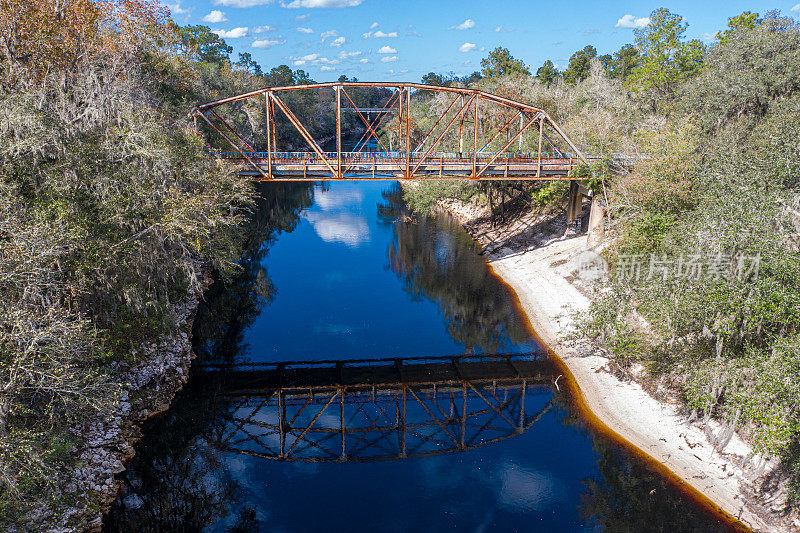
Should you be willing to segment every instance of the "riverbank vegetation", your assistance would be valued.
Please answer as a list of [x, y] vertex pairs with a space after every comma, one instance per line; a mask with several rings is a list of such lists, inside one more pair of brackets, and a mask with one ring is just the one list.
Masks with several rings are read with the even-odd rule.
[[[535, 72], [502, 50], [491, 53], [476, 87], [543, 107], [586, 150], [602, 162], [583, 171], [587, 184], [608, 201], [604, 257], [610, 268], [610, 278], [583, 321], [583, 334], [607, 349], [621, 374], [632, 375], [643, 370], [654, 389], [677, 394], [694, 418], [722, 420], [726, 430], [714, 438], [721, 446], [736, 429], [763, 454], [780, 457], [793, 482], [788, 504], [796, 506], [800, 495], [800, 389], [800, 297], [800, 147], [797, 117], [800, 107], [800, 25], [775, 11], [762, 16], [748, 11], [732, 18], [711, 44], [685, 38], [686, 22], [678, 15], [661, 8], [651, 14], [649, 26], [636, 31], [636, 42], [611, 54], [599, 55], [591, 45], [575, 53], [562, 73], [548, 60]], [[442, 198], [514, 198], [533, 208], [535, 196], [542, 194], [559, 204], [564, 193], [547, 196], [547, 184], [514, 185], [501, 182], [488, 185], [425, 185], [408, 190], [409, 202], [422, 210]], [[626, 171], [617, 158], [622, 154], [637, 156], [635, 170]], [[442, 78], [442, 84], [459, 82]]]
[[197, 102], [262, 86], [265, 78], [281, 78], [281, 84], [309, 80], [306, 75], [283, 66], [264, 74], [256, 71], [251, 63], [231, 63], [227, 44], [203, 27], [178, 28], [156, 2], [79, 0], [64, 2], [6, 0], [0, 3], [0, 525], [4, 530], [23, 523], [34, 524], [33, 508], [55, 512], [65, 504], [79, 506], [91, 496], [64, 486], [82, 445], [82, 427], [106, 416], [126, 384], [119, 382], [119, 369], [138, 362], [156, 340], [176, 334], [174, 306], [201, 287], [209, 267], [224, 276], [242, 275], [239, 260], [246, 235], [242, 225], [256, 192], [231, 169], [205, 156], [206, 144], [187, 116]]

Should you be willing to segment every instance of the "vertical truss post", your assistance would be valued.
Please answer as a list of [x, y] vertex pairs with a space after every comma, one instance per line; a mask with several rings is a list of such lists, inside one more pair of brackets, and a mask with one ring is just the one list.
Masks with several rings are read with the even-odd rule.
[[[272, 142], [273, 144], [272, 149], [273, 153], [277, 153], [277, 144], [276, 125], [274, 103], [270, 97], [269, 99], [270, 111], [272, 118]], [[271, 97], [271, 92], [267, 95]]]
[[538, 153], [537, 172], [536, 176], [538, 179], [541, 175], [541, 170], [542, 148], [542, 144], [544, 121], [544, 117], [542, 115], [539, 122], [539, 130]]
[[285, 441], [286, 427], [285, 427], [286, 409], [285, 402], [282, 401], [282, 394], [279, 388], [278, 393], [279, 419], [280, 457], [283, 458], [285, 449]]
[[406, 177], [408, 180], [411, 176], [410, 171], [410, 156], [411, 152], [410, 139], [410, 109], [411, 87], [406, 88], [407, 93], [406, 106], [406, 173]]
[[479, 96], [475, 98], [474, 124], [473, 125], [473, 149], [472, 168], [471, 179], [476, 179], [477, 165], [477, 146], [478, 128], [478, 124], [479, 104], [480, 98]]
[[527, 382], [524, 378], [523, 381], [521, 391], [520, 409], [519, 426], [519, 430], [518, 428], [519, 433], [522, 433], [524, 429], [525, 417], [525, 404], [526, 388]]
[[403, 104], [403, 89], [404, 89], [401, 85], [398, 90], [398, 115], [397, 138], [397, 151], [400, 152], [400, 145], [402, 137], [402, 126]]
[[342, 86], [338, 84], [335, 88], [336, 96], [336, 104], [337, 108], [336, 117], [336, 129], [337, 151], [337, 165], [338, 179], [342, 179], [342, 161], [341, 116], [341, 96]]
[[[459, 158], [463, 152], [464, 128], [464, 116], [462, 113], [459, 128]], [[464, 96], [462, 93], [461, 98], [461, 106], [463, 110], [464, 104]]]
[[464, 450], [465, 446], [466, 420], [467, 406], [467, 382], [463, 380], [462, 385], [462, 402], [461, 425], [461, 434], [460, 449]]
[[346, 454], [345, 441], [346, 440], [345, 433], [344, 408], [344, 395], [345, 391], [342, 387], [340, 398], [340, 420], [341, 442], [341, 459], [343, 462], [346, 458]]
[[406, 408], [407, 402], [407, 386], [403, 384], [403, 392], [402, 396], [403, 400], [402, 415], [402, 457], [407, 457], [406, 444], [406, 416], [407, 412]]
[[271, 112], [269, 98], [267, 94], [268, 93], [264, 93], [264, 97], [266, 117], [266, 127], [267, 149], [268, 168], [267, 170], [270, 180], [273, 176], [272, 173], [272, 149], [271, 126]]

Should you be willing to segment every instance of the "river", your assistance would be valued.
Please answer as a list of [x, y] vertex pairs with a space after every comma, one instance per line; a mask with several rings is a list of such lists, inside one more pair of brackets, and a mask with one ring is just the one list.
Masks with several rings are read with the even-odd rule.
[[[355, 183], [339, 182], [327, 184], [261, 184], [261, 201], [253, 215], [240, 275], [210, 287], [195, 320], [193, 342], [198, 356], [190, 381], [165, 415], [147, 423], [134, 461], [122, 476], [124, 492], [103, 527], [107, 531], [443, 531], [726, 531], [728, 526], [634, 456], [587, 425], [570, 400], [569, 390], [555, 384], [559, 373], [531, 333], [512, 292], [489, 271], [476, 244], [450, 216], [414, 217], [405, 211], [398, 184], [390, 182]], [[407, 377], [422, 365], [439, 385], [390, 385], [342, 392], [342, 373], [367, 366]], [[281, 395], [257, 385], [282, 362], [310, 362], [281, 365], [282, 377], [291, 368], [294, 390], [281, 380]], [[466, 371], [484, 373], [485, 379], [453, 381], [447, 375]], [[480, 354], [506, 354], [502, 369]], [[508, 377], [508, 369], [533, 368], [524, 378]], [[336, 360], [373, 359], [337, 365]], [[244, 362], [259, 363], [248, 366], [224, 366]]]

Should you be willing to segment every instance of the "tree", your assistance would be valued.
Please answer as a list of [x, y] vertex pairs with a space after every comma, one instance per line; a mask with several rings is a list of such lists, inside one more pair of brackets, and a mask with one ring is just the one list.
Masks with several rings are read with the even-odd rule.
[[529, 69], [522, 61], [517, 59], [512, 56], [507, 48], [501, 47], [497, 47], [485, 58], [481, 60], [482, 76], [488, 78], [511, 74], [512, 75], [520, 75], [518, 74], [530, 75]]
[[266, 77], [267, 85], [274, 87], [290, 86], [295, 84], [295, 76], [290, 67], [286, 65], [281, 65], [271, 69], [269, 74]]
[[445, 86], [445, 80], [443, 76], [434, 72], [430, 72], [426, 74], [421, 78], [421, 83], [426, 85], [439, 86]]
[[551, 60], [546, 60], [541, 67], [537, 70], [536, 74], [536, 78], [542, 83], [549, 86], [560, 76], [560, 72], [556, 67]]
[[225, 41], [216, 34], [212, 32], [208, 26], [196, 25], [198, 26], [187, 26], [180, 28], [179, 32], [184, 50], [192, 56], [197, 57], [200, 61], [212, 63], [221, 63], [229, 61], [229, 56], [232, 52], [233, 48], [227, 45]]
[[694, 40], [689, 43], [683, 43], [682, 39], [688, 26], [684, 21], [682, 16], [672, 13], [664, 7], [651, 12], [650, 22], [646, 27], [635, 30], [637, 48], [641, 51], [642, 56], [638, 66], [634, 69], [630, 80], [632, 89], [653, 92], [656, 97], [672, 95], [678, 83], [697, 73], [702, 65], [705, 48], [700, 41]]
[[239, 60], [236, 64], [244, 68], [256, 76], [260, 77], [264, 75], [261, 66], [257, 62], [253, 60], [251, 54], [244, 52], [246, 53], [239, 53]]
[[597, 51], [592, 45], [587, 45], [585, 48], [576, 52], [571, 56], [568, 67], [563, 73], [563, 77], [566, 82], [573, 85], [589, 77], [591, 60], [597, 56]]
[[626, 44], [613, 54], [613, 62], [611, 66], [610, 72], [613, 78], [619, 79], [625, 81], [630, 75], [632, 71], [638, 64], [640, 56], [639, 51], [632, 44]]
[[738, 30], [745, 30], [752, 29], [762, 22], [757, 13], [753, 13], [749, 11], [746, 11], [739, 15], [728, 19], [728, 29], [723, 31], [717, 32], [716, 37], [721, 43], [727, 42], [731, 35]]

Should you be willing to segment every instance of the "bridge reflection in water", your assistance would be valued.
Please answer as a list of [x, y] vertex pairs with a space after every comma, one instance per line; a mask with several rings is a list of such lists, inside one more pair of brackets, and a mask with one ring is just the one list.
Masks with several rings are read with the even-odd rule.
[[473, 355], [445, 357], [273, 363], [244, 365], [202, 365], [202, 379], [213, 380], [221, 394], [233, 401], [208, 443], [221, 450], [276, 460], [310, 462], [364, 462], [430, 456], [469, 450], [510, 438], [527, 430], [553, 406], [553, 398], [544, 406], [525, 407], [526, 392], [532, 389], [552, 386], [552, 366], [544, 356], [535, 353], [493, 356]]

